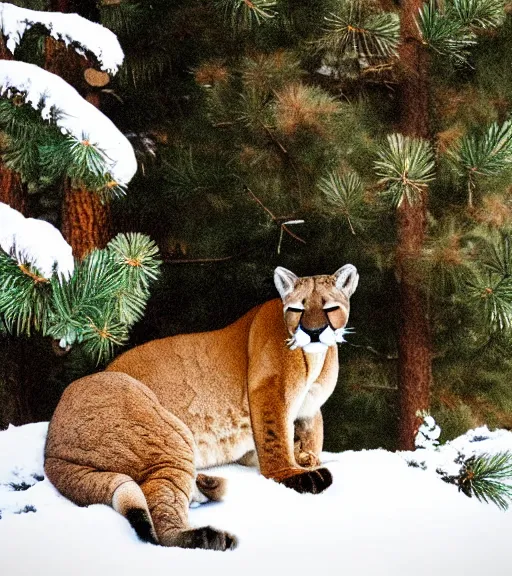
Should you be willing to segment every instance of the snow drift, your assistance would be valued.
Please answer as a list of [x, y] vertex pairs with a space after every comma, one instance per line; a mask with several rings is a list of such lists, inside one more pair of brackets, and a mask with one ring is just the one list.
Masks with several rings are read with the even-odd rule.
[[[383, 450], [323, 454], [323, 460], [333, 473], [335, 483], [321, 495], [298, 494], [259, 475], [255, 470], [233, 465], [221, 467], [214, 472], [229, 479], [229, 489], [225, 502], [205, 505], [190, 511], [191, 523], [196, 526], [208, 524], [231, 531], [239, 537], [239, 547], [230, 553], [158, 547], [140, 542], [126, 520], [110, 508], [102, 505], [79, 508], [61, 496], [43, 476], [43, 448], [47, 427], [46, 422], [0, 431], [0, 573], [10, 576], [47, 575], [139, 575], [144, 572], [156, 576], [174, 574], [270, 575], [285, 574], [302, 575], [321, 574], [345, 576], [367, 575], [464, 576], [510, 576], [512, 563], [512, 510], [505, 512], [460, 494], [455, 487], [440, 481], [434, 467], [450, 463], [458, 450], [471, 454], [512, 450], [512, 432], [477, 429], [436, 451], [422, 450], [412, 453], [390, 453]], [[409, 459], [427, 462], [427, 471], [408, 466]]]

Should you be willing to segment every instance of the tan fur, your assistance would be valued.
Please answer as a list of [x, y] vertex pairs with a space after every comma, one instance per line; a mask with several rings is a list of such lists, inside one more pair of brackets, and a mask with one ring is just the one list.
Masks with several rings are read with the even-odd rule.
[[[338, 371], [337, 345], [320, 346], [321, 350], [310, 353], [299, 347], [292, 349], [285, 343], [294, 339], [301, 325], [305, 331], [320, 329], [330, 324], [333, 329], [343, 329], [348, 317], [350, 296], [357, 284], [356, 270], [348, 264], [332, 276], [299, 278], [284, 269], [276, 269], [276, 285], [282, 297], [254, 308], [233, 324], [221, 330], [199, 334], [182, 335], [155, 340], [124, 353], [108, 366], [105, 372], [84, 378], [70, 385], [63, 396], [50, 425], [46, 449], [46, 471], [50, 479], [63, 494], [78, 504], [105, 503], [124, 514], [128, 508], [148, 509], [151, 517], [147, 527], [161, 544], [184, 546], [196, 545], [219, 549], [234, 546], [234, 538], [228, 534], [208, 528], [201, 535], [203, 546], [186, 522], [189, 501], [220, 500], [225, 488], [223, 480], [200, 475], [194, 483], [196, 469], [238, 461], [248, 464], [258, 462], [261, 473], [300, 492], [320, 492], [332, 482], [329, 470], [319, 467], [323, 438], [323, 428], [320, 408], [335, 388]], [[299, 313], [287, 310], [294, 303], [305, 308]]]

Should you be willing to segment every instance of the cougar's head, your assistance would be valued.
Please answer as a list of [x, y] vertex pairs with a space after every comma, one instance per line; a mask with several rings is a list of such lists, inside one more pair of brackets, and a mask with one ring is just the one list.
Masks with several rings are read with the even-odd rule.
[[301, 348], [308, 353], [316, 353], [324, 351], [338, 342], [342, 342], [349, 313], [349, 300], [357, 286], [359, 277], [356, 268], [350, 263], [337, 270], [333, 275], [323, 275], [308, 277], [298, 277], [292, 272], [282, 267], [276, 267], [274, 275], [274, 282], [283, 302], [285, 323], [290, 336], [287, 342], [290, 349]]

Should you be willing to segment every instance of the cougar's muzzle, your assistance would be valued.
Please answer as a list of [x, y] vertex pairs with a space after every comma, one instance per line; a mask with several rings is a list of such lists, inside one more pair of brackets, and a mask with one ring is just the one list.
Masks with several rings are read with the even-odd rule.
[[300, 328], [310, 339], [310, 342], [314, 343], [316, 342], [320, 342], [320, 337], [321, 335], [328, 326], [328, 325], [323, 326], [319, 328], [311, 329], [309, 329], [301, 325]]

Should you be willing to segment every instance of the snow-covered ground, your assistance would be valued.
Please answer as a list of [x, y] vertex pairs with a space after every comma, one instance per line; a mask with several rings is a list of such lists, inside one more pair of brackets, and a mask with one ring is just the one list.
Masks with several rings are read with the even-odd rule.
[[[457, 487], [442, 482], [434, 469], [442, 465], [448, 470], [459, 449], [467, 455], [512, 450], [512, 433], [483, 428], [469, 433], [437, 451], [421, 450], [414, 453], [391, 453], [381, 450], [324, 454], [324, 461], [334, 475], [334, 484], [322, 495], [301, 495], [258, 475], [255, 470], [233, 465], [217, 469], [216, 473], [229, 479], [230, 485], [225, 502], [205, 505], [189, 511], [192, 525], [211, 525], [231, 531], [239, 537], [239, 546], [234, 552], [217, 552], [160, 547], [140, 542], [125, 519], [106, 506], [77, 507], [58, 494], [43, 476], [43, 448], [47, 424], [39, 423], [0, 431], [0, 574], [7, 576], [150, 575], [155, 576], [211, 574], [224, 576], [262, 574], [266, 576], [315, 574], [343, 576], [478, 576], [509, 576], [512, 572], [512, 508], [505, 512], [457, 492]], [[408, 466], [407, 459], [427, 462], [427, 470]], [[33, 486], [23, 491], [14, 491], [11, 483], [18, 486], [24, 483]]]

